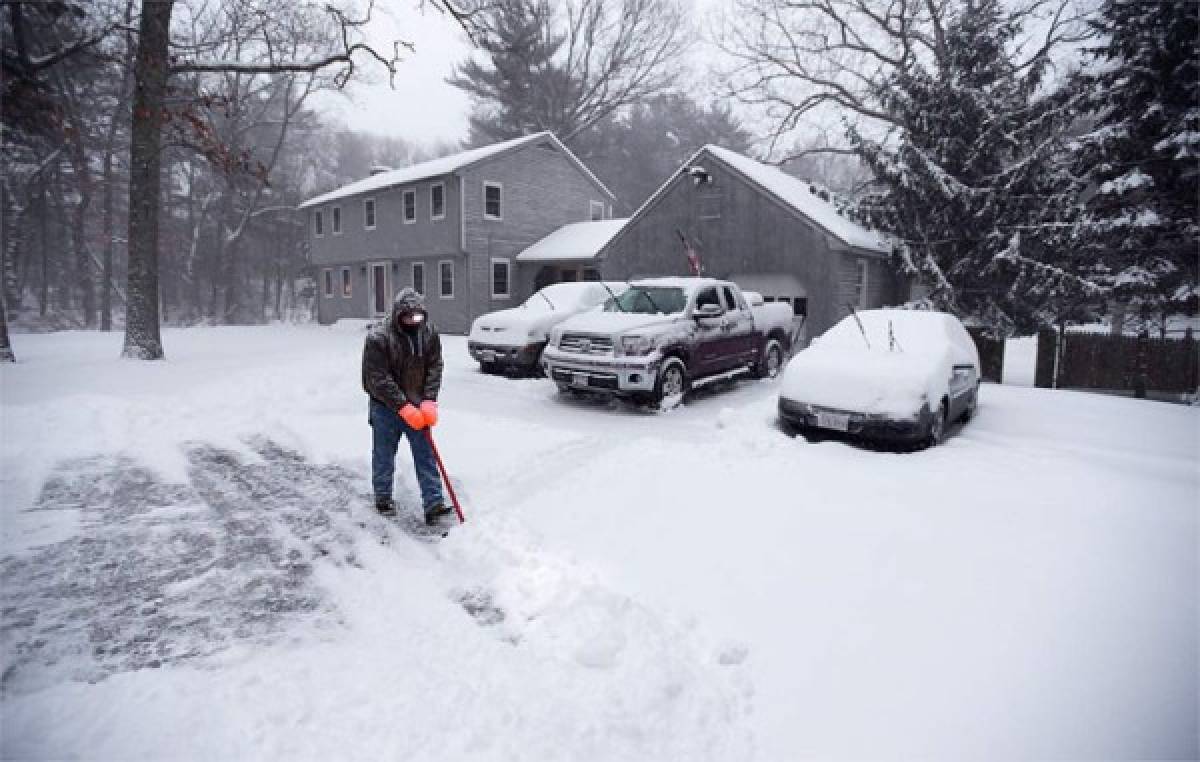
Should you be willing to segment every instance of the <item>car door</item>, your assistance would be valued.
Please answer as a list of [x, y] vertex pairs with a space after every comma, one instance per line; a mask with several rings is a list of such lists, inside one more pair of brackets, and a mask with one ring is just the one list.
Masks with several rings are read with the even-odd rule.
[[[965, 351], [954, 351], [955, 357], [948, 386], [949, 406], [948, 415], [951, 420], [957, 419], [968, 407], [972, 395], [980, 380], [977, 357], [967, 357]], [[956, 321], [947, 321], [947, 333], [952, 346], [959, 347], [974, 346], [973, 340], [963, 326]]]
[[[690, 372], [693, 377], [707, 376], [722, 370], [724, 344], [726, 336], [726, 318], [723, 314], [719, 316], [703, 318], [694, 316], [695, 334]], [[723, 309], [721, 297], [716, 287], [705, 287], [697, 293], [693, 313], [707, 305], [714, 305]]]
[[723, 349], [725, 370], [743, 367], [755, 361], [761, 338], [756, 332], [753, 315], [744, 299], [739, 299], [732, 286], [722, 286], [720, 290], [727, 310], [726, 317], [725, 339]]

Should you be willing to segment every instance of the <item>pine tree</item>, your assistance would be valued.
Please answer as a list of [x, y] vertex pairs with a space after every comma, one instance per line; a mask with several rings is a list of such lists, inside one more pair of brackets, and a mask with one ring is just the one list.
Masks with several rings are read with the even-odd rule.
[[1068, 93], [1043, 91], [1046, 60], [1017, 66], [1008, 50], [1021, 32], [1019, 22], [995, 0], [967, 0], [946, 22], [941, 55], [929, 65], [915, 64], [899, 70], [880, 87], [877, 97], [894, 125], [886, 137], [874, 141], [852, 131], [851, 139], [883, 189], [864, 203], [874, 223], [898, 238], [902, 266], [928, 286], [931, 305], [975, 319], [998, 333], [1029, 330], [1060, 318], [1064, 310], [1094, 303], [1100, 290], [1074, 265], [1061, 261], [1062, 239], [1072, 224], [1074, 189], [1057, 158], [1064, 128], [1074, 114]]
[[1197, 259], [1200, 255], [1200, 228], [1197, 217], [1200, 194], [1200, 68], [1200, 5], [1192, 0], [1106, 0], [1094, 25], [1104, 43], [1088, 51], [1093, 59], [1078, 77], [1074, 86], [1088, 94], [1088, 110], [1097, 120], [1093, 128], [1077, 139], [1076, 155], [1090, 191], [1078, 247], [1105, 268], [1104, 280], [1114, 300], [1129, 305], [1144, 318], [1197, 309]]
[[473, 99], [473, 108], [469, 118], [469, 144], [484, 145], [544, 130], [565, 134], [576, 126], [570, 122], [570, 104], [575, 88], [570, 76], [555, 60], [565, 40], [565, 35], [552, 31], [552, 10], [547, 0], [507, 0], [496, 5], [488, 19], [488, 27], [477, 44], [486, 60], [469, 59], [459, 65], [448, 83], [463, 90]]

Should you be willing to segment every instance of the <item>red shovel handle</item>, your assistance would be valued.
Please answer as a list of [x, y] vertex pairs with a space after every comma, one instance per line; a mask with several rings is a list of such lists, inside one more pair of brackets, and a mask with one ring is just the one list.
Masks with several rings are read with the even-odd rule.
[[434, 454], [439, 471], [450, 495], [458, 519], [460, 523], [465, 523], [465, 519], [460, 504], [445, 468], [433, 437], [431, 428], [426, 428], [425, 431]]

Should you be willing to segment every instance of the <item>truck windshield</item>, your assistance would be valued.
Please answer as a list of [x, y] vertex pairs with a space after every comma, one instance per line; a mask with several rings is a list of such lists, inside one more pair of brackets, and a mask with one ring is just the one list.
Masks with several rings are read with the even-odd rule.
[[634, 285], [618, 297], [616, 301], [610, 299], [605, 305], [605, 311], [614, 312], [619, 311], [648, 314], [670, 314], [682, 312], [686, 304], [686, 296], [682, 288], [674, 287], [646, 287]]

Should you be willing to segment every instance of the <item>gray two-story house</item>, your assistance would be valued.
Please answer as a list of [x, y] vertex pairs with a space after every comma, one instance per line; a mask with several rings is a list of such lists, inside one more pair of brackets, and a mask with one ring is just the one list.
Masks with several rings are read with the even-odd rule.
[[532, 291], [536, 268], [518, 268], [517, 255], [550, 233], [569, 223], [610, 218], [614, 196], [552, 133], [543, 132], [398, 169], [382, 171], [304, 202], [311, 245], [311, 261], [317, 272], [317, 318], [324, 325], [342, 318], [372, 318], [385, 315], [397, 290], [411, 285], [424, 295], [431, 320], [444, 333], [466, 333], [477, 315], [514, 305]]
[[774, 167], [721, 147], [708, 144], [683, 164], [588, 261], [607, 281], [654, 275], [684, 275], [693, 272], [688, 255], [694, 253], [705, 275], [732, 280], [747, 290], [760, 292], [766, 300], [790, 303], [803, 341], [820, 334], [853, 309], [870, 308], [904, 301], [909, 287], [889, 263], [890, 241], [842, 216], [807, 183]]

